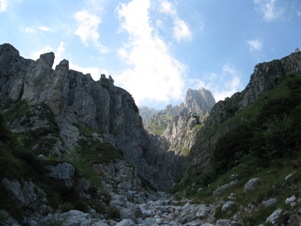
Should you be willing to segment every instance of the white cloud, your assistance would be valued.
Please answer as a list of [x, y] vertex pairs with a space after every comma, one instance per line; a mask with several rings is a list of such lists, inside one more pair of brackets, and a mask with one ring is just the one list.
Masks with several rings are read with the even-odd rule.
[[38, 27], [26, 27], [24, 30], [25, 32], [30, 33], [36, 33], [37, 31], [37, 30], [50, 32], [51, 30], [49, 27], [45, 26], [42, 26]]
[[174, 20], [174, 37], [179, 41], [183, 40], [187, 40], [188, 41], [192, 39], [192, 34], [187, 24], [182, 20], [178, 18]]
[[262, 42], [258, 39], [252, 39], [254, 40], [249, 40], [245, 42], [249, 45], [249, 48], [251, 52], [257, 51], [260, 51], [262, 48]]
[[300, 10], [297, 14], [297, 16], [301, 16], [301, 12]]
[[35, 33], [36, 31], [34, 28], [30, 27], [26, 27], [24, 30], [25, 32], [30, 33]]
[[165, 13], [171, 15], [176, 15], [177, 12], [175, 8], [169, 1], [165, 0], [161, 2], [159, 10], [161, 13]]
[[184, 20], [179, 17], [176, 9], [174, 5], [170, 2], [166, 0], [163, 0], [159, 6], [159, 12], [169, 15], [170, 15], [173, 21], [173, 34], [174, 38], [178, 41], [191, 41], [192, 37], [192, 33], [188, 25]]
[[75, 32], [76, 35], [78, 35], [83, 43], [88, 44], [88, 41], [92, 41], [94, 44], [97, 43], [100, 36], [98, 32], [98, 26], [101, 22], [101, 18], [95, 15], [86, 10], [81, 10], [83, 11], [80, 11], [75, 14], [75, 18], [78, 24], [78, 26]]
[[42, 26], [38, 27], [39, 30], [44, 31], [51, 31], [51, 29], [49, 27], [45, 26]]
[[7, 0], [0, 0], [0, 13], [3, 12], [5, 12], [7, 8]]
[[254, 0], [254, 2], [256, 6], [258, 11], [260, 11], [260, 13], [262, 13], [264, 21], [269, 22], [273, 21], [280, 17], [283, 14], [285, 10], [284, 8], [278, 7], [276, 5], [276, 0]]
[[141, 104], [147, 101], [162, 102], [167, 103], [173, 100], [181, 100], [183, 93], [183, 85], [184, 87], [183, 75], [185, 72], [185, 67], [168, 53], [167, 46], [161, 38], [155, 33], [153, 28], [150, 23], [149, 14], [150, 4], [150, 0], [133, 0], [127, 4], [121, 4], [117, 10], [121, 23], [122, 28], [129, 34], [129, 41], [119, 51], [119, 55], [132, 67], [114, 76], [115, 81], [131, 93], [134, 97], [137, 104]]
[[86, 45], [89, 45], [89, 42], [92, 42], [95, 47], [99, 49], [99, 51], [103, 53], [107, 53], [109, 50], [106, 46], [102, 45], [99, 39], [100, 35], [98, 29], [100, 23], [102, 22], [100, 17], [97, 15], [99, 12], [101, 8], [95, 4], [97, 3], [93, 1], [89, 2], [94, 4], [91, 5], [95, 8], [94, 9], [88, 10], [82, 10], [77, 12], [74, 17], [77, 22], [77, 28], [74, 34], [80, 37], [81, 41]]

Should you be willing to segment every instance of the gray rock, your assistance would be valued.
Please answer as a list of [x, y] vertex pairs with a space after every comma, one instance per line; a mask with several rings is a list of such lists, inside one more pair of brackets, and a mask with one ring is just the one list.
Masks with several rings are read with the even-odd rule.
[[140, 218], [142, 217], [142, 212], [139, 207], [139, 206], [128, 201], [126, 197], [121, 195], [114, 195], [111, 200], [109, 206], [115, 208], [119, 211], [121, 219], [131, 219], [135, 221]]
[[221, 212], [226, 212], [236, 203], [233, 201], [229, 201], [227, 202], [223, 205], [221, 209], [223, 211]]
[[71, 189], [73, 187], [75, 180], [74, 175], [75, 177], [75, 167], [69, 163], [65, 162], [54, 165], [49, 165], [46, 167], [49, 172], [49, 176], [55, 179], [63, 181], [67, 189]]
[[238, 183], [238, 180], [233, 180], [235, 181], [232, 181], [229, 183], [223, 185], [219, 187], [214, 191], [213, 190], [213, 195], [217, 196], [218, 195], [219, 195], [225, 191], [227, 189], [232, 186], [233, 186]]
[[285, 202], [286, 204], [290, 204], [296, 201], [296, 199], [297, 199], [295, 195], [292, 196], [288, 198], [286, 198]]
[[52, 225], [54, 224], [68, 226], [86, 226], [91, 225], [91, 218], [88, 213], [84, 213], [80, 211], [76, 210], [71, 210], [67, 212], [60, 214], [50, 214], [43, 218], [39, 221], [39, 225]]
[[266, 223], [270, 223], [274, 225], [276, 225], [280, 222], [278, 222], [280, 218], [282, 213], [282, 209], [280, 208], [276, 209], [266, 220]]
[[134, 221], [130, 219], [123, 219], [123, 220], [116, 224], [116, 226], [135, 226], [136, 225]]
[[255, 186], [258, 186], [261, 182], [260, 178], [252, 178], [245, 184], [244, 188], [244, 192], [249, 192], [247, 191], [253, 190], [257, 187]]
[[10, 181], [8, 179], [4, 178], [2, 181], [2, 183], [8, 191], [12, 194], [15, 199], [21, 206], [25, 206], [26, 204], [25, 198], [20, 185], [19, 181], [16, 180]]
[[210, 208], [206, 205], [202, 204], [204, 205], [200, 205], [199, 204], [198, 209], [196, 213], [196, 217], [201, 218], [199, 219], [203, 219], [207, 218], [210, 212]]
[[277, 198], [270, 198], [272, 199], [264, 200], [262, 203], [264, 207], [269, 207], [275, 205], [277, 202], [278, 201]]
[[99, 221], [94, 223], [90, 226], [108, 226], [110, 225], [103, 221]]
[[217, 220], [215, 226], [235, 226], [237, 223], [234, 221], [226, 219], [219, 219], [221, 220]]

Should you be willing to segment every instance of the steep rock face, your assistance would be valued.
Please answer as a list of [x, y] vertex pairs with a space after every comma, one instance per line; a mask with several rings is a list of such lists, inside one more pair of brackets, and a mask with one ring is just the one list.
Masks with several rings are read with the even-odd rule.
[[191, 112], [202, 115], [208, 114], [215, 103], [215, 100], [210, 91], [205, 89], [206, 88], [200, 88], [199, 90], [195, 90], [189, 89], [188, 90], [186, 93], [185, 101], [184, 103], [184, 107], [188, 109]]
[[263, 93], [275, 87], [283, 76], [295, 73], [301, 73], [301, 52], [295, 52], [281, 59], [263, 63], [256, 65], [253, 73], [251, 77], [250, 81], [246, 87], [242, 92], [235, 93], [231, 98], [227, 98], [223, 101], [218, 102], [212, 109], [209, 119], [208, 126], [212, 127], [221, 123], [230, 116], [234, 115], [237, 111], [242, 109], [257, 100], [261, 97]]
[[227, 98], [223, 101], [218, 102], [212, 109], [209, 117], [205, 124], [205, 126], [198, 135], [196, 144], [193, 147], [189, 162], [192, 164], [188, 166], [186, 175], [190, 173], [192, 168], [203, 170], [209, 167], [212, 155], [212, 151], [220, 137], [235, 129], [239, 121], [227, 126], [222, 130], [220, 129], [209, 136], [204, 137], [207, 132], [212, 130], [234, 115], [239, 111], [245, 108], [262, 97], [265, 92], [277, 86], [282, 78], [287, 75], [301, 73], [301, 52], [295, 52], [279, 60], [274, 60], [270, 62], [261, 63], [256, 66], [249, 82], [245, 89], [241, 92], [235, 93], [231, 98]]
[[182, 110], [178, 114], [174, 116], [172, 121], [167, 127], [163, 134], [164, 137], [168, 140], [171, 145], [169, 150], [173, 150], [176, 154], [183, 155], [187, 155], [194, 144], [196, 140], [195, 139], [198, 131], [197, 126], [201, 127], [204, 119], [209, 113], [211, 109], [215, 104], [215, 100], [210, 91], [203, 88], [197, 90], [189, 89], [186, 94], [185, 101], [182, 105]]
[[29, 67], [33, 61], [27, 60], [19, 56], [19, 51], [12, 46], [8, 44], [3, 44], [5, 45], [1, 45], [0, 52], [0, 66], [1, 70], [0, 85], [1, 89], [0, 90], [1, 104], [6, 104], [9, 100], [14, 102], [19, 100], [23, 94], [23, 90], [24, 78], [26, 74]]
[[105, 139], [122, 151], [124, 158], [134, 165], [140, 174], [154, 183], [154, 185], [160, 189], [166, 189], [171, 186], [171, 182], [169, 178], [173, 178], [172, 172], [169, 172], [167, 164], [162, 164], [170, 154], [156, 148], [162, 146], [145, 131], [135, 103], [131, 95], [123, 89], [114, 86], [112, 78], [103, 76], [99, 81], [94, 81], [89, 74], [85, 75], [80, 72], [69, 69], [69, 64], [67, 60], [62, 60], [53, 71], [54, 54], [50, 53], [42, 54], [37, 61], [30, 60], [22, 58], [14, 47], [8, 44], [0, 45], [0, 89], [1, 105], [4, 107], [12, 103], [22, 100], [26, 101], [32, 106], [39, 104], [47, 104], [55, 117], [55, 122], [59, 129], [60, 135], [63, 142], [56, 146], [56, 151], [63, 153], [71, 150], [80, 137], [79, 126], [86, 126], [99, 131]]

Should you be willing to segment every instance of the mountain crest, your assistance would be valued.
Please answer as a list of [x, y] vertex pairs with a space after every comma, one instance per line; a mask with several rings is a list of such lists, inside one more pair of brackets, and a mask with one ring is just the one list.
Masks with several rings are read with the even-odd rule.
[[[53, 65], [55, 57], [53, 53], [46, 53], [41, 55], [39, 59], [35, 61], [23, 58], [15, 48], [8, 44], [0, 45], [0, 96], [2, 109], [8, 108], [10, 105], [25, 101], [32, 107], [44, 104], [49, 107], [53, 116], [56, 126], [58, 126], [60, 135], [62, 142], [58, 140], [54, 148], [49, 150], [49, 156], [55, 153], [60, 156], [74, 149], [82, 137], [82, 128], [89, 128], [99, 132], [95, 132], [96, 136], [103, 142], [107, 142], [119, 149], [122, 153], [125, 159], [135, 166], [139, 173], [153, 183], [154, 186], [160, 189], [167, 189], [172, 185], [173, 177], [166, 168], [170, 167], [160, 163], [164, 159], [170, 157], [165, 157], [164, 147], [158, 149], [160, 142], [156, 140], [145, 131], [136, 105], [133, 98], [128, 92], [121, 88], [114, 86], [114, 81], [111, 76], [102, 75], [98, 81], [94, 81], [90, 74], [86, 74], [70, 69], [68, 60], [63, 60], [53, 69]], [[17, 125], [21, 125], [18, 123], [11, 123]]]

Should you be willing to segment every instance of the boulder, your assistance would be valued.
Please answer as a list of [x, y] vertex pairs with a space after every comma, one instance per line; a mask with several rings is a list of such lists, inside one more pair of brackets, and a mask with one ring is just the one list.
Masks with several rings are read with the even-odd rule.
[[238, 180], [233, 180], [235, 181], [232, 181], [229, 183], [223, 185], [219, 187], [214, 191], [213, 190], [213, 195], [217, 196], [218, 195], [219, 195], [225, 191], [227, 189], [232, 186], [233, 186], [238, 183]]
[[270, 223], [274, 225], [278, 225], [279, 221], [280, 218], [282, 213], [282, 209], [280, 208], [276, 209], [266, 220], [266, 223]]
[[297, 199], [295, 195], [292, 196], [288, 198], [286, 198], [285, 202], [286, 204], [290, 204], [294, 203]]
[[123, 219], [131, 219], [135, 221], [138, 219], [142, 217], [142, 212], [138, 205], [132, 203], [128, 201], [126, 197], [121, 195], [114, 195], [112, 198], [112, 199], [109, 204], [110, 207], [113, 208], [117, 209], [120, 215], [120, 218]]
[[247, 192], [255, 189], [261, 182], [260, 178], [252, 178], [245, 184], [244, 188], [244, 192]]
[[262, 204], [264, 207], [268, 207], [272, 206], [276, 204], [278, 200], [275, 198], [270, 198], [272, 199], [264, 200], [262, 203]]
[[221, 220], [217, 220], [215, 226], [235, 226], [237, 223], [234, 221], [226, 219], [219, 219]]
[[53, 178], [57, 180], [63, 181], [64, 184], [67, 189], [71, 189], [73, 187], [75, 180], [75, 167], [69, 163], [65, 162], [54, 165], [50, 165], [46, 166], [46, 168], [49, 172], [48, 175]]
[[87, 226], [91, 225], [91, 218], [89, 214], [76, 210], [71, 210], [69, 211], [64, 213], [58, 214], [60, 213], [53, 214], [49, 214], [45, 217], [41, 219], [38, 223], [40, 224], [38, 225], [55, 225], [74, 226]]
[[223, 211], [221, 212], [226, 212], [236, 203], [233, 201], [229, 201], [227, 202], [223, 205], [221, 209]]
[[123, 220], [116, 224], [116, 226], [135, 226], [136, 225], [134, 221], [130, 219], [123, 219]]
[[196, 213], [196, 217], [201, 218], [199, 219], [203, 219], [207, 218], [210, 212], [210, 209], [207, 205], [203, 204], [204, 205], [200, 205], [199, 204], [198, 209]]

